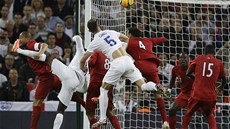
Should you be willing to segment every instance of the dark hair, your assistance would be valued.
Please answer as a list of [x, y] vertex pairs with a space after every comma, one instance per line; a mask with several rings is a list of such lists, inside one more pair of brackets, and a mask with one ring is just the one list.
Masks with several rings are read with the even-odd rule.
[[47, 36], [47, 40], [48, 38], [48, 37], [53, 35], [54, 36], [56, 37], [56, 34], [52, 32], [49, 32]]
[[28, 24], [28, 28], [30, 26], [38, 26], [34, 23], [32, 22]]
[[207, 45], [205, 48], [205, 54], [215, 54], [215, 49], [213, 45]]
[[90, 32], [95, 33], [97, 30], [98, 25], [96, 20], [94, 19], [90, 19], [87, 24], [87, 26]]
[[141, 37], [142, 36], [142, 32], [137, 28], [136, 27], [132, 27], [128, 29], [128, 33], [135, 37]]

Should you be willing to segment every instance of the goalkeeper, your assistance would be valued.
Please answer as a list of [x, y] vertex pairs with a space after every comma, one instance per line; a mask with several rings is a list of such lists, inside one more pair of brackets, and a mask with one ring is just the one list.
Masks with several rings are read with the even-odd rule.
[[[154, 38], [142, 38], [142, 32], [138, 29], [135, 27], [131, 27], [133, 28], [129, 28], [128, 33], [129, 40], [127, 48], [127, 53], [128, 53], [132, 56], [135, 61], [134, 63], [137, 68], [139, 69], [143, 76], [147, 81], [151, 81], [157, 84], [161, 83], [158, 75], [158, 67], [160, 63], [160, 61], [158, 58], [152, 51], [153, 46], [158, 44], [166, 42], [168, 40], [164, 37]], [[153, 92], [156, 99], [158, 108], [160, 111], [163, 123], [163, 128], [168, 128], [169, 124], [168, 126], [166, 111], [165, 107], [164, 100], [161, 96], [161, 93], [159, 92]]]

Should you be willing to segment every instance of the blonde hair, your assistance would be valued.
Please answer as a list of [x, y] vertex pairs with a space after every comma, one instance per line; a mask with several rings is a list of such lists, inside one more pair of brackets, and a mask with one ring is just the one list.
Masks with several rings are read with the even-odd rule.
[[40, 2], [40, 9], [43, 10], [43, 1], [41, 0], [32, 0], [31, 5], [31, 6], [34, 10], [34, 3], [36, 2]]

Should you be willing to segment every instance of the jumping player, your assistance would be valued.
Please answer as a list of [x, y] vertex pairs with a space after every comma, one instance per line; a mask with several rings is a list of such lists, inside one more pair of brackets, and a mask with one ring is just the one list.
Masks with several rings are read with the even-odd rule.
[[[13, 52], [17, 52], [21, 54], [25, 55], [29, 57], [28, 60], [32, 68], [38, 75], [39, 82], [36, 89], [35, 96], [33, 112], [32, 111], [31, 129], [36, 129], [37, 127], [38, 120], [40, 115], [40, 106], [50, 90], [55, 88], [58, 87], [58, 93], [61, 89], [61, 91], [58, 96], [60, 102], [58, 106], [58, 113], [56, 117], [57, 118], [58, 117], [59, 122], [58, 122], [61, 126], [63, 115], [62, 117], [59, 113], [63, 114], [63, 113], [72, 97], [72, 91], [77, 90], [81, 92], [83, 88], [76, 87], [78, 83], [79, 86], [82, 81], [77, 77], [81, 77], [80, 69], [78, 70], [78, 74], [74, 72], [76, 74], [73, 74], [73, 71], [77, 68], [75, 64], [76, 60], [71, 64], [69, 69], [65, 65], [60, 63], [58, 60], [54, 59], [52, 62], [52, 70], [51, 68], [46, 61], [47, 57], [44, 54], [45, 50], [47, 49], [47, 45], [43, 43], [36, 43], [36, 41], [29, 39], [31, 38], [30, 34], [26, 32], [22, 32], [19, 37], [19, 38], [15, 43], [12, 49]], [[78, 96], [74, 95], [73, 99], [78, 102], [82, 105], [84, 106], [84, 101], [79, 98]], [[26, 45], [27, 50], [24, 50], [18, 47], [20, 46], [22, 47]], [[52, 74], [51, 70], [56, 74], [58, 75], [58, 77], [54, 75], [55, 74]], [[70, 80], [70, 76], [75, 78], [74, 79]], [[57, 78], [59, 77], [62, 81], [62, 82]], [[80, 51], [81, 55], [83, 55], [84, 54]], [[61, 83], [64, 87], [65, 88], [61, 87]], [[65, 82], [63, 80], [67, 80], [69, 81]], [[75, 57], [77, 58], [81, 58], [81, 56], [79, 57]], [[73, 69], [71, 72], [70, 68]], [[68, 94], [65, 92], [69, 91]], [[73, 66], [74, 63], [75, 66]], [[78, 63], [79, 65], [79, 60]], [[64, 73], [69, 73], [67, 74]], [[84, 81], [83, 77], [82, 78]]]
[[184, 117], [183, 118], [181, 129], [187, 129], [188, 126], [192, 117], [193, 113], [199, 109], [202, 113], [204, 117], [208, 120], [209, 125], [211, 129], [217, 129], [216, 121], [214, 116], [213, 114], [213, 110], [215, 106], [217, 100], [216, 89], [216, 83], [218, 78], [222, 78], [222, 89], [226, 84], [226, 79], [224, 70], [224, 66], [222, 62], [214, 57], [215, 50], [214, 46], [208, 44], [205, 48], [205, 55], [201, 55], [196, 58], [190, 65], [187, 71], [187, 76], [192, 77], [190, 78], [195, 78], [193, 85], [193, 89], [191, 93], [191, 96], [188, 102], [188, 109]]
[[[153, 46], [158, 44], [166, 42], [168, 40], [164, 37], [154, 38], [141, 38], [142, 32], [138, 29], [135, 27], [131, 27], [133, 28], [129, 28], [128, 33], [129, 40], [126, 52], [131, 55], [135, 61], [134, 63], [137, 68], [139, 69], [143, 76], [147, 81], [151, 81], [157, 84], [160, 84], [160, 80], [158, 74], [158, 67], [160, 63], [160, 61], [156, 55], [154, 54], [152, 50]], [[153, 92], [156, 99], [158, 108], [160, 111], [163, 123], [163, 128], [168, 128], [169, 126], [168, 122], [167, 121], [166, 109], [165, 108], [164, 100], [161, 96], [161, 93], [159, 92]]]
[[[102, 82], [103, 78], [105, 75], [110, 66], [110, 62], [108, 58], [102, 53], [99, 51], [95, 51], [90, 58], [88, 62], [89, 71], [90, 75], [90, 79], [89, 86], [87, 91], [86, 100], [86, 107], [85, 105], [86, 113], [87, 115], [91, 126], [98, 121], [95, 117], [95, 110], [97, 106], [97, 104], [91, 100], [93, 99], [91, 98], [98, 97], [99, 97], [100, 93], [100, 89]], [[112, 92], [113, 88], [111, 87], [109, 90], [108, 94], [109, 100], [108, 105], [107, 114], [106, 114], [110, 121], [112, 125], [115, 129], [121, 129], [121, 128], [119, 124], [118, 119], [112, 112], [113, 107], [114, 109], [113, 100], [113, 96]], [[98, 126], [97, 128], [93, 128], [95, 129], [99, 129]]]
[[142, 91], [155, 91], [157, 90], [157, 86], [155, 83], [151, 82], [145, 83], [145, 82], [140, 72], [135, 66], [132, 61], [131, 57], [128, 56], [126, 52], [122, 47], [122, 41], [127, 43], [128, 41], [128, 37], [122, 34], [115, 31], [110, 30], [106, 30], [102, 31], [96, 20], [92, 19], [90, 20], [89, 20], [87, 24], [89, 31], [93, 33], [94, 35], [94, 40], [90, 43], [87, 51], [83, 56], [81, 60], [81, 64], [80, 66], [83, 71], [86, 71], [87, 69], [85, 66], [87, 59], [91, 56], [93, 52], [97, 50], [102, 52], [104, 54], [110, 59], [111, 63], [109, 70], [108, 70], [103, 79], [103, 81], [102, 85], [100, 89], [99, 103], [100, 107], [100, 118], [98, 122], [92, 125], [94, 126], [91, 127], [98, 127], [106, 123], [106, 112], [108, 105], [108, 96], [107, 96], [109, 88], [117, 83], [121, 77], [122, 76], [131, 80], [131, 82], [136, 84], [138, 87], [142, 89]]
[[169, 121], [170, 129], [176, 129], [176, 115], [177, 111], [181, 110], [181, 108], [185, 108], [186, 107], [188, 103], [188, 99], [190, 98], [190, 92], [191, 92], [194, 79], [192, 79], [187, 76], [186, 77], [186, 72], [188, 68], [189, 63], [189, 59], [188, 54], [184, 53], [181, 53], [179, 56], [178, 64], [172, 69], [172, 76], [170, 81], [170, 85], [168, 91], [171, 95], [171, 90], [174, 86], [177, 78], [177, 81], [180, 88], [180, 93], [174, 101], [173, 105], [172, 106], [169, 111]]

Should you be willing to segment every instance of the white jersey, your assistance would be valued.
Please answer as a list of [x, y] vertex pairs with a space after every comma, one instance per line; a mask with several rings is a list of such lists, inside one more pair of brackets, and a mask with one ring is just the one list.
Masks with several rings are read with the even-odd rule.
[[121, 33], [111, 30], [103, 30], [105, 31], [101, 31], [94, 35], [94, 40], [90, 43], [87, 51], [92, 52], [97, 51], [95, 50], [100, 51], [104, 54], [111, 60], [113, 60], [112, 55], [113, 52], [121, 47], [122, 47], [122, 43], [119, 38], [120, 34]]

